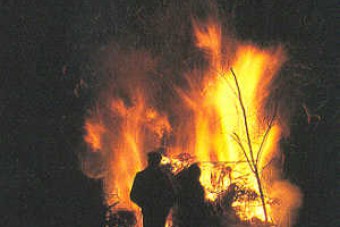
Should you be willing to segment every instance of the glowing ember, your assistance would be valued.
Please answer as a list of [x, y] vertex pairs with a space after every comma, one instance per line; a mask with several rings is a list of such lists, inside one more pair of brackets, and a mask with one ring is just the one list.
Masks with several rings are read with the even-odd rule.
[[[250, 220], [254, 219], [265, 220], [263, 201], [266, 205], [267, 221], [279, 224], [289, 223], [290, 211], [300, 205], [292, 200], [299, 201], [299, 191], [294, 186], [280, 179], [280, 162], [281, 156], [278, 145], [281, 135], [281, 128], [274, 115], [268, 120], [263, 107], [269, 93], [268, 86], [283, 63], [285, 58], [282, 48], [262, 49], [250, 44], [236, 42], [224, 44], [220, 24], [211, 22], [204, 24], [194, 23], [194, 31], [197, 47], [204, 52], [209, 66], [204, 72], [193, 72], [186, 75], [188, 87], [173, 87], [181, 101], [180, 103], [169, 104], [174, 111], [166, 114], [175, 116], [176, 122], [170, 122], [167, 117], [152, 104], [150, 97], [157, 98], [151, 89], [145, 88], [145, 83], [136, 83], [127, 90], [128, 98], [112, 97], [107, 94], [105, 108], [100, 109], [86, 121], [85, 126], [87, 133], [84, 139], [93, 150], [100, 150], [106, 167], [103, 179], [107, 205], [116, 204], [115, 208], [125, 208], [138, 212], [138, 208], [129, 200], [129, 194], [135, 174], [145, 166], [145, 153], [164, 144], [167, 135], [171, 134], [173, 138], [168, 146], [166, 155], [163, 159], [163, 163], [170, 163], [175, 174], [193, 161], [199, 162], [202, 173], [200, 180], [205, 189], [205, 196], [208, 201], [215, 202], [229, 191], [237, 189], [237, 196], [232, 201], [231, 205], [241, 220]], [[230, 71], [231, 66], [235, 75]]]

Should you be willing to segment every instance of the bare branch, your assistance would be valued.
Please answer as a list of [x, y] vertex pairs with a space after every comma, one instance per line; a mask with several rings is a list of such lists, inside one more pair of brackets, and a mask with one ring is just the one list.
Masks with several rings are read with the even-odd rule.
[[270, 160], [263, 168], [262, 166], [261, 173], [268, 167], [276, 160], [278, 159], [275, 158], [274, 158], [270, 159]]
[[251, 142], [249, 130], [248, 125], [246, 112], [242, 97], [240, 89], [236, 75], [232, 67], [231, 66], [230, 70], [234, 78], [238, 93], [238, 97], [240, 105], [242, 110], [244, 123], [246, 132], [247, 139], [249, 151], [250, 153], [250, 157], [253, 164], [255, 164], [254, 154], [253, 153], [252, 142]]
[[267, 128], [261, 142], [260, 146], [258, 150], [257, 155], [255, 162], [256, 167], [258, 165], [258, 161], [259, 161], [263, 152], [263, 146], [272, 127], [274, 120], [276, 116], [276, 108], [275, 111], [271, 118], [271, 119]]
[[250, 168], [252, 172], [255, 172], [255, 167], [254, 167], [252, 162], [250, 160], [247, 154], [245, 149], [242, 144], [239, 137], [236, 133], [233, 133], [232, 136], [233, 139], [237, 142], [241, 149], [243, 153], [247, 160], [247, 164], [248, 163]]
[[248, 127], [247, 117], [245, 107], [242, 98], [241, 92], [236, 75], [232, 68], [230, 68], [231, 73], [233, 76], [237, 88], [238, 94], [238, 99], [242, 110], [244, 123], [247, 139], [250, 156], [251, 160], [248, 159], [248, 156], [246, 156], [248, 161], [250, 162], [249, 167], [253, 166], [254, 169], [251, 168], [252, 172], [253, 171], [256, 178], [260, 195], [264, 213], [266, 223], [268, 221], [268, 217], [264, 195], [264, 194], [260, 177], [259, 173], [260, 174], [256, 164], [257, 164], [254, 158], [254, 155], [252, 146], [252, 142], [250, 138], [250, 135]]

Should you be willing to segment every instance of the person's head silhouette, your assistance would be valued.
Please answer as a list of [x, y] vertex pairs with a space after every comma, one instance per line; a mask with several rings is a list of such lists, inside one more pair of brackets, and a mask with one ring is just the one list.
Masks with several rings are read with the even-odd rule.
[[149, 152], [147, 155], [148, 159], [148, 165], [152, 167], [160, 166], [159, 165], [161, 161], [162, 157], [162, 156], [159, 152], [155, 151], [151, 151], [153, 152]]
[[201, 172], [201, 171], [197, 163], [195, 163], [191, 165], [188, 169], [188, 174], [190, 178], [194, 180], [198, 180], [200, 178]]

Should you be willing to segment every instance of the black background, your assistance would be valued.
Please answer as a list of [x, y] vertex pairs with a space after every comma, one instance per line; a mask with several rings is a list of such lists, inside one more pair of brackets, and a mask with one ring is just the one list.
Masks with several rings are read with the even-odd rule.
[[[62, 1], [21, 1], [1, 0], [0, 5], [0, 63], [1, 85], [0, 93], [1, 163], [0, 226], [100, 226], [104, 208], [102, 204], [101, 185], [99, 181], [90, 180], [82, 174], [78, 163], [77, 152], [81, 145], [83, 131], [82, 126], [86, 111], [91, 105], [93, 95], [90, 89], [78, 96], [74, 92], [82, 77], [83, 69], [92, 50], [116, 36], [124, 36], [124, 32], [138, 34], [143, 38], [148, 39], [147, 35], [141, 32], [155, 12], [165, 7], [169, 1], [100, 1]], [[309, 75], [291, 86], [298, 86], [302, 94], [296, 99], [303, 99], [313, 112], [321, 115], [321, 120], [308, 123], [303, 109], [296, 111], [292, 122], [291, 138], [284, 144], [287, 158], [285, 171], [288, 178], [300, 187], [304, 194], [304, 205], [300, 212], [297, 226], [338, 226], [335, 215], [337, 211], [336, 170], [337, 158], [335, 134], [338, 114], [336, 86], [338, 82], [337, 73], [336, 23], [335, 19], [336, 1], [309, 0], [295, 1], [280, 0], [272, 2], [263, 0], [225, 1], [220, 0], [218, 4], [222, 11], [234, 10], [235, 16], [233, 22], [237, 35], [264, 45], [277, 42], [288, 44], [290, 57], [298, 64], [303, 65], [301, 73]], [[225, 7], [226, 2], [235, 8]]]

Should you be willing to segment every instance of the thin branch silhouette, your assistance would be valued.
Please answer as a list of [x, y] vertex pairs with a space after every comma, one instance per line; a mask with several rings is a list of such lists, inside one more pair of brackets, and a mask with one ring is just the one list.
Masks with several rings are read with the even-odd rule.
[[247, 115], [245, 107], [243, 102], [241, 90], [238, 82], [237, 77], [232, 67], [230, 69], [232, 75], [234, 79], [237, 90], [239, 103], [242, 111], [245, 130], [246, 131], [247, 143], [249, 151], [250, 159], [248, 156], [239, 138], [236, 141], [240, 146], [246, 158], [249, 163], [250, 168], [253, 172], [257, 181], [259, 191], [265, 218], [265, 221], [268, 222], [268, 216], [266, 206], [263, 189], [263, 185], [261, 181], [260, 175], [258, 167], [258, 161], [261, 155], [258, 155], [259, 153], [261, 154], [264, 142], [266, 139], [272, 125], [275, 115], [273, 115], [273, 116], [270, 123], [270, 127], [268, 127], [263, 138], [259, 149], [257, 155], [256, 159], [255, 159], [253, 150], [252, 141], [251, 141], [249, 129]]

